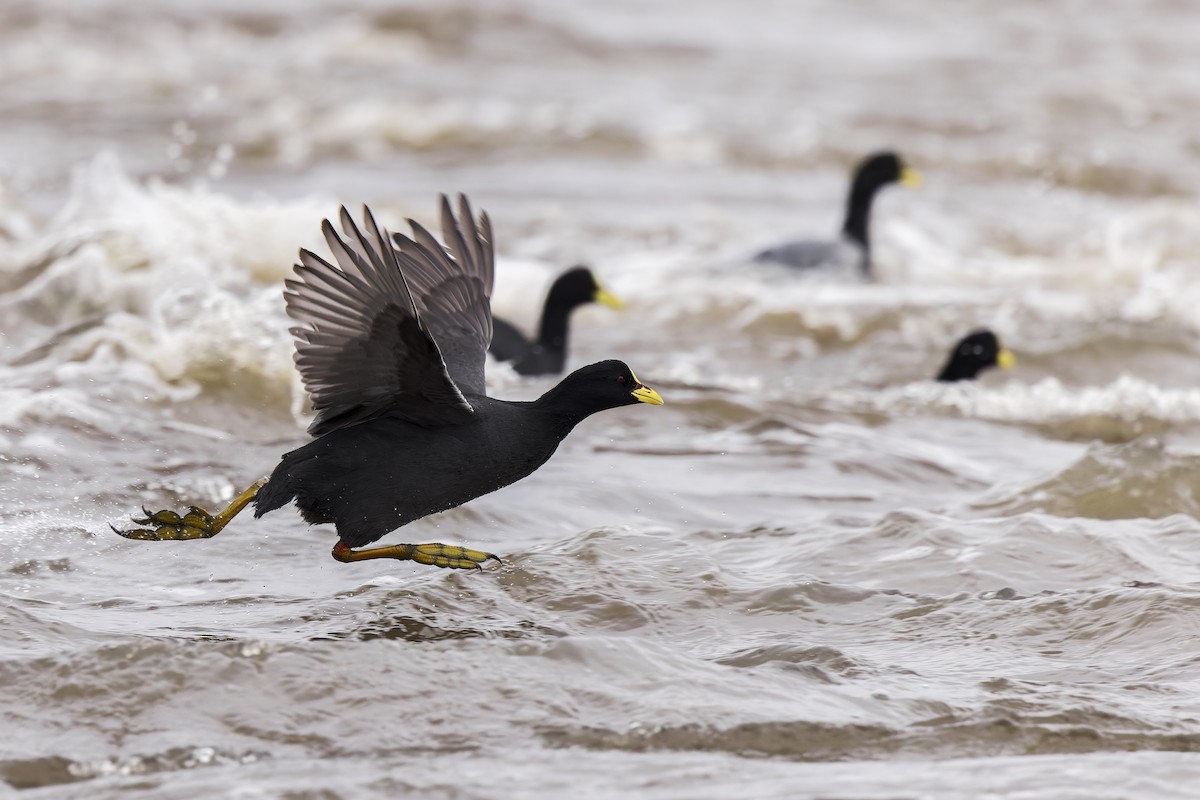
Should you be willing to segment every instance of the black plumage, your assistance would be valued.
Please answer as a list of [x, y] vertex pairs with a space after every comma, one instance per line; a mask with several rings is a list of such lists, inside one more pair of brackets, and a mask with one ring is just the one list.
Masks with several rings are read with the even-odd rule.
[[992, 331], [986, 329], [973, 332], [958, 342], [951, 351], [945, 364], [935, 380], [942, 382], [953, 382], [975, 379], [979, 373], [989, 368], [998, 366], [1006, 370], [1015, 365], [1015, 358], [1010, 351], [1003, 347], [998, 338]]
[[529, 340], [513, 325], [499, 318], [494, 320], [494, 330], [489, 352], [499, 361], [510, 362], [518, 374], [529, 376], [561, 373], [566, 365], [568, 346], [570, 314], [580, 306], [594, 301], [618, 310], [622, 305], [618, 299], [604, 290], [590, 269], [578, 265], [558, 276], [551, 286], [544, 302], [536, 339]]
[[438, 543], [396, 545], [353, 551], [416, 519], [454, 507], [528, 476], [545, 462], [578, 422], [599, 411], [640, 402], [662, 405], [662, 399], [619, 361], [604, 361], [577, 370], [533, 402], [511, 402], [486, 397], [483, 366], [492, 332], [490, 301], [494, 271], [493, 236], [486, 213], [476, 221], [465, 197], [460, 197], [457, 219], [445, 197], [440, 206], [445, 247], [420, 225], [410, 221], [412, 237], [397, 235], [392, 244], [366, 209], [361, 231], [343, 207], [340, 236], [327, 220], [321, 226], [337, 266], [304, 249], [285, 292], [287, 312], [295, 321], [296, 363], [317, 414], [309, 429], [316, 439], [284, 456], [267, 481], [254, 484], [217, 516], [193, 507], [184, 515], [162, 510], [135, 521], [155, 528], [116, 531], [127, 538], [147, 540], [210, 538], [252, 501], [257, 518], [294, 500], [308, 523], [334, 523], [339, 538], [332, 555], [343, 562], [382, 557], [408, 559], [444, 567], [475, 568], [491, 554]]
[[474, 410], [468, 421], [429, 428], [392, 415], [335, 430], [284, 456], [257, 498], [255, 516], [260, 516], [293, 500], [309, 523], [335, 523], [340, 540], [350, 547], [361, 547], [416, 519], [457, 506], [526, 477], [545, 463], [576, 424], [597, 411], [639, 402], [629, 389], [638, 385], [628, 367], [619, 361], [606, 361], [579, 369], [535, 402], [509, 402], [475, 394], [465, 395]]
[[873, 201], [878, 191], [885, 186], [898, 182], [913, 186], [920, 186], [920, 176], [916, 171], [906, 166], [901, 158], [893, 152], [881, 152], [866, 157], [855, 167], [846, 204], [846, 213], [839, 238], [831, 240], [799, 240], [787, 242], [760, 252], [754, 257], [756, 261], [775, 262], [798, 268], [845, 268], [858, 270], [865, 277], [871, 274], [870, 218]]

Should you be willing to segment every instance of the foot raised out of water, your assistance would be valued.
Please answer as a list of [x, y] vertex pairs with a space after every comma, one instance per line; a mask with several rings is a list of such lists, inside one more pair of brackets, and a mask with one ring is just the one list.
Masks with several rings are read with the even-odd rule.
[[217, 534], [221, 528], [216, 526], [214, 517], [206, 511], [196, 506], [189, 506], [185, 514], [181, 515], [171, 510], [151, 512], [143, 507], [144, 518], [132, 518], [133, 522], [138, 525], [153, 525], [153, 528], [139, 528], [122, 530], [110, 525], [113, 531], [119, 535], [129, 539], [147, 541], [184, 540], [209, 538]]

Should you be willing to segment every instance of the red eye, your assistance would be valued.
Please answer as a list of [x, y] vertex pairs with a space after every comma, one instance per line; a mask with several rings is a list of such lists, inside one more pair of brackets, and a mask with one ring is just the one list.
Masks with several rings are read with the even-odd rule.
[[627, 383], [627, 378], [623, 375], [617, 377], [617, 381], [618, 383], [623, 385]]

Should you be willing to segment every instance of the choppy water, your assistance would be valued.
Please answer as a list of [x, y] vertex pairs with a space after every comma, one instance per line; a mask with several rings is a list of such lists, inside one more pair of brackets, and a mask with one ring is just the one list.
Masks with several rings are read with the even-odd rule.
[[[285, 4], [12, 0], [0, 7], [0, 781], [27, 797], [848, 798], [1193, 798], [1200, 790], [1200, 315], [1199, 10], [1180, 2], [850, 3], [310, 2]], [[303, 440], [304, 397], [293, 369], [280, 289], [298, 246], [319, 247], [318, 221], [342, 203], [371, 202], [394, 227], [404, 215], [432, 221], [436, 192], [465, 191], [494, 217], [500, 245], [496, 313], [531, 325], [542, 288], [561, 266], [588, 260], [631, 309], [578, 313], [572, 363], [621, 356], [669, 405], [620, 409], [588, 420], [534, 477], [391, 537], [466, 543], [504, 554], [505, 567], [461, 575], [394, 562], [341, 565], [329, 559], [330, 531], [308, 530], [292, 510], [241, 520], [211, 542], [135, 544], [107, 532], [140, 506], [220, 505]], [[890, 188], [876, 205], [876, 283], [806, 280], [744, 260], [763, 244], [837, 228], [848, 163], [881, 145], [899, 148], [927, 177], [922, 192]], [[992, 326], [1021, 359], [1017, 370], [961, 387], [929, 382], [953, 339], [976, 327]], [[530, 397], [548, 386], [497, 368], [489, 378], [501, 396]]]

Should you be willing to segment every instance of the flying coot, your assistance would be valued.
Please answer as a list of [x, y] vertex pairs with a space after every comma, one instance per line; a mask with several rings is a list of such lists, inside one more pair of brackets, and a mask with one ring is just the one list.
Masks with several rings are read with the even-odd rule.
[[193, 506], [182, 516], [172, 511], [148, 512], [134, 523], [151, 527], [116, 532], [127, 538], [152, 541], [206, 538], [217, 535], [234, 516], [254, 501], [256, 518], [293, 501], [309, 524], [334, 523], [339, 538], [331, 554], [341, 562], [390, 557], [450, 568], [475, 568], [495, 555], [442, 543], [400, 544], [357, 550], [410, 522], [462, 504], [528, 476], [546, 462], [574, 426], [596, 412], [636, 403], [663, 404], [657, 392], [641, 384], [625, 363], [607, 360], [576, 370], [534, 402], [509, 402], [486, 397], [483, 365], [493, 326], [490, 308], [494, 263], [492, 230], [486, 213], [476, 222], [466, 197], [459, 196], [457, 220], [445, 195], [440, 199], [444, 248], [425, 228], [410, 220], [412, 236], [395, 236], [393, 247], [365, 207], [363, 231], [342, 208], [340, 237], [327, 219], [321, 227], [337, 266], [304, 249], [285, 291], [287, 313], [295, 320], [296, 364], [317, 413], [308, 431], [317, 438], [284, 456], [269, 478], [252, 485], [216, 516]]

